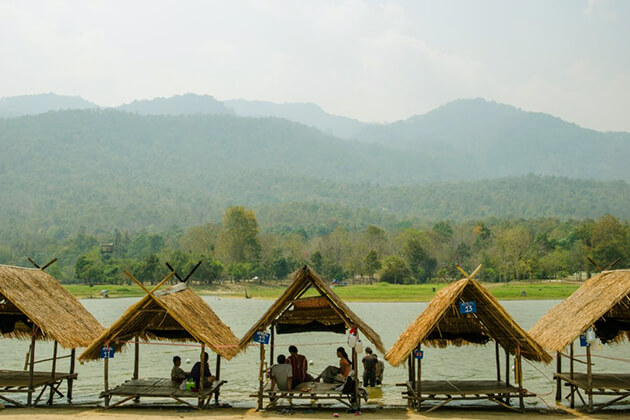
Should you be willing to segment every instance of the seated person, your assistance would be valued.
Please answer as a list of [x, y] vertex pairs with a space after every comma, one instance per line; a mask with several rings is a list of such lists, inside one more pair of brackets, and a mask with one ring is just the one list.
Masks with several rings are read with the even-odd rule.
[[270, 390], [274, 390], [276, 384], [279, 390], [284, 391], [292, 391], [292, 368], [290, 364], [286, 363], [286, 359], [284, 355], [280, 354], [282, 355], [278, 355], [276, 364], [272, 365], [271, 370], [271, 385]]
[[293, 387], [295, 388], [299, 384], [303, 382], [309, 382], [313, 380], [313, 377], [307, 373], [308, 365], [307, 359], [304, 355], [298, 354], [298, 350], [296, 346], [292, 345], [288, 348], [290, 355], [286, 360], [286, 363], [290, 364], [292, 368], [293, 378]]
[[177, 384], [181, 384], [181, 382], [187, 378], [187, 375], [185, 371], [180, 367], [181, 363], [181, 358], [178, 356], [174, 356], [173, 359], [173, 365], [174, 365], [171, 372], [171, 380]]
[[[204, 388], [210, 387], [215, 378], [216, 377], [212, 376], [209, 368], [209, 357], [207, 352], [204, 353]], [[201, 375], [201, 361], [195, 363], [188, 376], [190, 378], [195, 381], [195, 387], [199, 390]]]
[[343, 383], [349, 375], [351, 370], [352, 363], [351, 363], [345, 350], [342, 346], [337, 349], [337, 356], [339, 359], [339, 367], [330, 365], [314, 380], [317, 381], [321, 378], [323, 382], [328, 383], [340, 382]]

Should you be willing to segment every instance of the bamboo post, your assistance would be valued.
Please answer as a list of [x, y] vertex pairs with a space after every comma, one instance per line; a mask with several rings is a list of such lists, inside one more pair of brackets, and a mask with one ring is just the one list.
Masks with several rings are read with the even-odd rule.
[[[139, 336], [135, 335], [134, 352], [134, 361], [133, 380], [137, 380], [139, 377]], [[137, 396], [134, 399], [134, 403], [139, 403], [140, 399], [139, 395], [135, 395]]]
[[522, 379], [523, 381], [522, 374], [522, 359], [520, 343], [517, 347], [517, 356], [515, 360], [517, 374], [518, 374], [519, 401], [519, 408], [524, 410], [523, 392]]
[[[509, 351], [506, 346], [505, 351], [505, 359], [506, 359], [505, 363], [505, 368], [506, 386], [510, 386], [510, 356]], [[508, 406], [510, 403], [510, 399], [509, 394], [508, 392], [505, 396], [505, 402]]]
[[495, 355], [496, 363], [497, 381], [499, 382], [501, 381], [500, 364], [499, 345], [497, 341], [495, 341]]
[[[561, 390], [562, 383], [561, 379], [558, 377], [556, 381], [556, 394], [555, 398], [556, 402], [560, 402], [562, 397], [562, 388]], [[562, 366], [562, 357], [561, 352], [557, 352], [556, 358], [557, 366], [556, 365], [557, 374], [561, 374]]]
[[[221, 357], [217, 352], [216, 361], [215, 375], [217, 383], [219, 383], [220, 379], [221, 358]], [[214, 395], [215, 401], [215, 405], [218, 406], [219, 396], [219, 390], [218, 388]]]
[[[418, 358], [417, 361], [417, 377], [416, 381], [417, 403], [417, 411], [420, 412], [421, 408], [422, 397], [421, 394], [422, 389], [421, 388], [421, 365], [422, 359]], [[419, 352], [420, 350], [421, 352], [421, 344], [419, 344], [417, 348]]]
[[[68, 377], [67, 387], [68, 385], [67, 399], [68, 403], [71, 403], [72, 397], [73, 382], [73, 378], [71, 376], [69, 379]], [[71, 350], [70, 367], [70, 375], [74, 374], [75, 368], [75, 359], [76, 351], [74, 348]]]
[[34, 365], [36, 337], [37, 331], [37, 327], [34, 323], [32, 331], [32, 336], [30, 348], [29, 361], [29, 381], [28, 394], [27, 405], [30, 407], [32, 404], [33, 385]]
[[[407, 359], [407, 378], [409, 381], [409, 385], [415, 388], [415, 385], [413, 379], [414, 375], [413, 370], [413, 363], [412, 365], [411, 360], [413, 357], [413, 352], [411, 353]], [[409, 388], [407, 387], [408, 392], [407, 393], [409, 398], [407, 400], [407, 407], [411, 408], [414, 405], [412, 400], [411, 399], [412, 394], [409, 392]]]
[[135, 338], [134, 348], [135, 347], [134, 361], [133, 380], [137, 380], [139, 376], [139, 338], [137, 335]]
[[[53, 354], [51, 372], [51, 378], [54, 383], [55, 377], [56, 367], [57, 357], [58, 343], [55, 339], [53, 347]], [[54, 386], [51, 386], [49, 399], [48, 404], [48, 405], [52, 405], [55, 391]]]
[[[574, 377], [574, 346], [573, 341], [570, 345], [570, 377], [572, 381]], [[570, 408], [574, 408], [575, 404], [575, 400], [574, 396], [575, 390], [574, 386], [571, 382], [570, 387]]]
[[269, 366], [272, 366], [274, 363], [274, 355], [275, 337], [275, 333], [274, 335], [275, 326], [273, 322], [271, 325], [270, 349], [269, 352], [270, 356], [269, 357]]
[[260, 342], [260, 356], [259, 377], [259, 381], [258, 400], [257, 411], [263, 410], [263, 398], [264, 376], [264, 365], [265, 355], [264, 344]]
[[105, 407], [109, 407], [109, 397], [108, 393], [109, 389], [108, 377], [109, 371], [109, 354], [108, 350], [109, 346], [109, 342], [105, 342], [106, 352], [104, 360], [104, 383], [105, 397], [104, 401]]
[[205, 366], [207, 361], [205, 359], [205, 344], [201, 342], [200, 368], [201, 366], [200, 373], [199, 385], [198, 389], [199, 393], [198, 404], [200, 408], [203, 404], [203, 394], [205, 378]]
[[359, 393], [358, 370], [358, 356], [355, 348], [352, 348], [352, 361], [354, 369], [354, 386], [355, 410], [359, 410], [361, 405]]
[[592, 412], [593, 408], [592, 380], [591, 352], [591, 348], [588, 342], [586, 347], [587, 367], [587, 381], [588, 403], [588, 408], [589, 412]]

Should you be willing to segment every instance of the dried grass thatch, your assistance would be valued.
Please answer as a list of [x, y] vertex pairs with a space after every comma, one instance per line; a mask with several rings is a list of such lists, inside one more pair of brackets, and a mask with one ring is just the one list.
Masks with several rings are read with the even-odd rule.
[[602, 272], [588, 280], [568, 298], [553, 308], [532, 327], [529, 333], [542, 345], [549, 350], [559, 352], [575, 340], [590, 327], [594, 326], [595, 333], [604, 342], [618, 342], [628, 338], [628, 331], [630, 331], [630, 270], [615, 270]]
[[46, 340], [55, 340], [62, 346], [69, 349], [88, 346], [105, 328], [53, 277], [40, 269], [34, 269], [0, 265], [0, 321], [4, 337], [24, 339], [31, 339], [32, 329], [29, 320], [33, 322], [38, 328], [36, 338]]
[[178, 341], [203, 343], [216, 353], [229, 360], [238, 352], [238, 340], [234, 335], [229, 327], [223, 323], [206, 302], [189, 288], [184, 282], [164, 290], [151, 293], [132, 306], [108, 329], [96, 339], [90, 345], [78, 359], [83, 360], [95, 360], [99, 358], [101, 347], [108, 342], [117, 352], [126, 346], [126, 342], [137, 337], [141, 340], [147, 341], [152, 339], [157, 340]]
[[[315, 320], [323, 324], [332, 325], [336, 323], [342, 323], [347, 327], [355, 327], [381, 352], [386, 352], [378, 334], [373, 330], [352, 311], [313, 270], [305, 266], [292, 273], [292, 282], [285, 291], [272, 305], [262, 317], [251, 328], [240, 341], [241, 350], [245, 349], [257, 331], [265, 330], [275, 321], [286, 324], [303, 325]], [[319, 292], [319, 297], [300, 298], [311, 286]]]
[[[552, 360], [551, 356], [516, 323], [489, 291], [473, 279], [465, 278], [449, 285], [438, 292], [423, 313], [418, 316], [401, 335], [385, 357], [394, 367], [404, 362], [419, 344], [441, 348], [451, 345], [459, 346], [473, 344], [483, 344], [490, 340], [494, 340], [511, 353], [516, 355], [516, 348], [520, 345], [522, 356], [528, 359], [548, 363]], [[476, 301], [477, 313], [460, 315], [459, 302]]]

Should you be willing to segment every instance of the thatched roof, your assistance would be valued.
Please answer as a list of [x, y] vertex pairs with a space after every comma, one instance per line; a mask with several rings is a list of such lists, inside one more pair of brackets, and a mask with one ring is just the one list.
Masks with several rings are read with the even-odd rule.
[[152, 339], [157, 340], [178, 341], [202, 343], [209, 347], [212, 351], [230, 360], [238, 351], [238, 340], [227, 325], [223, 323], [206, 302], [189, 288], [185, 283], [180, 283], [165, 290], [150, 293], [133, 305], [108, 329], [92, 342], [79, 358], [81, 360], [97, 360], [100, 356], [100, 349], [107, 342], [117, 351], [125, 347], [127, 341], [134, 340], [137, 335], [140, 340], [148, 341]]
[[[404, 362], [415, 348], [420, 344], [432, 347], [445, 347], [449, 345], [461, 346], [471, 344], [483, 344], [493, 339], [514, 355], [519, 344], [522, 356], [528, 359], [548, 363], [552, 360], [550, 355], [517, 324], [489, 291], [472, 278], [465, 278], [449, 285], [438, 292], [425, 310], [412, 322], [385, 356], [391, 365], [397, 366]], [[460, 314], [459, 303], [476, 301], [477, 313]]]
[[63, 347], [69, 349], [88, 346], [105, 328], [53, 277], [40, 269], [34, 269], [0, 265], [0, 331], [4, 337], [30, 339], [32, 332], [31, 320], [38, 328], [36, 338], [46, 340], [56, 340]]
[[604, 342], [616, 342], [629, 339], [630, 323], [630, 270], [603, 271], [588, 280], [568, 298], [554, 307], [533, 326], [529, 333], [542, 345], [550, 351], [561, 351], [576, 339], [590, 327], [594, 326], [595, 334]]
[[[265, 330], [276, 321], [278, 330], [281, 325], [292, 326], [291, 332], [320, 330], [344, 333], [346, 328], [357, 327], [363, 337], [368, 339], [380, 352], [384, 353], [385, 349], [378, 334], [374, 331], [353, 312], [311, 268], [305, 266], [292, 273], [292, 282], [281, 296], [276, 300], [262, 317], [251, 328], [240, 341], [241, 349], [245, 349], [257, 331]], [[302, 298], [303, 294], [311, 287], [319, 292], [319, 296]]]

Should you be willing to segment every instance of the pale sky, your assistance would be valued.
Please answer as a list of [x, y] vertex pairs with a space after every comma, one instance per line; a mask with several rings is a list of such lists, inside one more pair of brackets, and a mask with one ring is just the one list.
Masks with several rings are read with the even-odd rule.
[[372, 122], [395, 121], [426, 112], [457, 98], [482, 97], [528, 110], [548, 113], [593, 129], [630, 131], [630, 1], [619, 0], [373, 1], [350, 0], [318, 1], [181, 1], [94, 1], [51, 1], [0, 0], [0, 97], [49, 92], [83, 97], [100, 105], [115, 106], [128, 101], [186, 93], [210, 94], [220, 100], [241, 98], [277, 102], [315, 102], [328, 112]]

